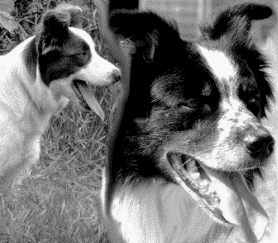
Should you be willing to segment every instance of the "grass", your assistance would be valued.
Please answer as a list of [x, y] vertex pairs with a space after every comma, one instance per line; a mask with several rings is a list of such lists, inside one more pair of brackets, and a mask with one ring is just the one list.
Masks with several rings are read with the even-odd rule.
[[[15, 185], [14, 189], [9, 197], [1, 198], [0, 209], [0, 242], [69, 242], [107, 242], [105, 231], [102, 225], [99, 211], [100, 207], [99, 197], [99, 193], [101, 181], [101, 169], [105, 160], [105, 142], [107, 126], [107, 121], [104, 125], [91, 111], [85, 111], [81, 112], [77, 110], [70, 104], [64, 109], [60, 115], [52, 118], [49, 128], [43, 136], [41, 144], [42, 149], [40, 159], [37, 164], [32, 167], [31, 174], [23, 179], [21, 185]], [[102, 105], [108, 112], [111, 102], [109, 102], [111, 92], [107, 89], [102, 90], [103, 96]]]
[[[92, 112], [87, 110], [81, 111], [77, 110], [71, 103], [57, 116], [52, 118], [48, 129], [43, 135], [41, 143], [41, 155], [39, 161], [31, 167], [30, 175], [24, 178], [21, 184], [15, 185], [10, 195], [5, 197], [0, 196], [0, 243], [31, 243], [35, 242], [72, 243], [95, 243], [108, 242], [105, 230], [101, 222], [99, 193], [101, 182], [101, 172], [105, 159], [105, 141], [111, 113], [113, 113], [113, 101], [118, 88], [92, 88], [106, 115], [104, 123]], [[28, 36], [35, 28], [41, 15], [53, 2], [58, 3], [59, 1], [42, 0], [14, 1], [19, 4], [14, 12], [15, 19], [21, 27], [12, 34], [0, 28], [1, 35], [0, 44], [1, 53], [5, 53]], [[85, 1], [91, 9], [84, 16], [85, 22], [85, 29], [98, 40], [95, 18], [91, 16], [95, 14], [91, 1]], [[102, 54], [107, 56], [107, 50], [100, 43], [97, 48]], [[30, 9], [30, 5], [40, 8], [35, 14]]]

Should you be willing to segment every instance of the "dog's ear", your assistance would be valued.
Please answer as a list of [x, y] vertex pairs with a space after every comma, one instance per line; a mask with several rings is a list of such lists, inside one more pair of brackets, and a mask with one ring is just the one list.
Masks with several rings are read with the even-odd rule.
[[68, 38], [69, 30], [68, 28], [71, 26], [74, 27], [81, 27], [81, 14], [82, 10], [79, 7], [67, 4], [61, 4], [56, 8], [47, 12], [42, 18], [39, 28], [37, 36], [37, 44], [38, 52], [43, 54], [47, 52], [50, 48], [51, 49], [56, 46], [61, 46], [64, 40]]
[[234, 36], [238, 36], [241, 38], [249, 38], [249, 34], [252, 22], [252, 21], [257, 20], [262, 20], [270, 17], [273, 13], [272, 9], [268, 6], [260, 4], [254, 4], [247, 3], [243, 4], [236, 5], [230, 8], [223, 12], [217, 17], [212, 26], [208, 27], [204, 27], [202, 30], [204, 34], [209, 36], [210, 39], [215, 40], [220, 38], [225, 35]]
[[64, 3], [59, 5], [55, 8], [56, 13], [57, 12], [66, 13], [66, 12], [69, 14], [70, 18], [69, 26], [71, 27], [75, 27], [80, 28], [82, 27], [82, 9], [78, 6]]
[[154, 58], [157, 46], [162, 46], [167, 43], [168, 46], [171, 46], [171, 41], [177, 40], [174, 38], [180, 39], [178, 32], [176, 28], [173, 24], [166, 21], [162, 18], [154, 13], [150, 12], [139, 12], [135, 10], [117, 10], [112, 12], [110, 19], [110, 26], [116, 35], [124, 39], [133, 46], [130, 48], [131, 54], [134, 47], [137, 53], [142, 53], [144, 58], [146, 62], [152, 62], [153, 58]]

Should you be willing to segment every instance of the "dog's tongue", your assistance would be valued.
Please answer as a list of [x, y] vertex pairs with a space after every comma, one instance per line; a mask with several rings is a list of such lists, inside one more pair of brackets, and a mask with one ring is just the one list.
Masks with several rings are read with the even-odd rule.
[[228, 177], [227, 174], [213, 172], [212, 181], [216, 179], [216, 183], [213, 184], [218, 186], [215, 189], [218, 195], [221, 195], [219, 207], [223, 214], [225, 220], [235, 225], [239, 226], [242, 230], [247, 242], [256, 242], [261, 239], [264, 233], [268, 223], [268, 218], [266, 213], [260, 204], [257, 199], [250, 191], [244, 181], [240, 173], [234, 173]]
[[88, 105], [92, 111], [94, 111], [102, 120], [103, 121], [105, 117], [105, 115], [100, 105], [95, 97], [92, 93], [88, 88], [89, 87], [84, 86], [80, 84], [78, 87], [80, 91], [81, 94]]

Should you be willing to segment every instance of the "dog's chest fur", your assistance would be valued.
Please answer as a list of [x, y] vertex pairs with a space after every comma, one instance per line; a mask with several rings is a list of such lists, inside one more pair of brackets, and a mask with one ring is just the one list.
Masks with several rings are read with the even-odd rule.
[[111, 211], [112, 215], [115, 220], [125, 242], [156, 243], [166, 242], [177, 243], [191, 243], [196, 242], [200, 243], [213, 242], [226, 242], [225, 234], [231, 230], [213, 222], [209, 216], [203, 212], [190, 196], [180, 187], [174, 184], [170, 185], [162, 181], [154, 180], [148, 184], [136, 188], [135, 190], [131, 188], [125, 188], [117, 193], [113, 201]]
[[[17, 175], [21, 168], [37, 160], [39, 156], [40, 147], [39, 142], [40, 136], [47, 126], [50, 116], [45, 120], [45, 114], [40, 114], [40, 110], [35, 108], [33, 102], [27, 92], [25, 85], [29, 85], [24, 80], [29, 80], [29, 84], [31, 87], [33, 81], [24, 64], [23, 57], [23, 52], [30, 39], [18, 46], [8, 54], [0, 57], [1, 74], [0, 79], [0, 115], [1, 113], [0, 122], [0, 141], [1, 171], [6, 172], [0, 175], [3, 182], [0, 188], [5, 188], [5, 184], [9, 184], [12, 182], [7, 178], [13, 178], [15, 173]], [[19, 160], [21, 163], [17, 164]]]

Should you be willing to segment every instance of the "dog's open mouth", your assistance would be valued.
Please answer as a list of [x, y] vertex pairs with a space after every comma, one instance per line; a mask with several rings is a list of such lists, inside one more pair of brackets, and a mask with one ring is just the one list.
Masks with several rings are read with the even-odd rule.
[[167, 152], [167, 158], [178, 180], [185, 190], [190, 193], [194, 200], [198, 201], [203, 208], [220, 223], [227, 225], [236, 225], [241, 227], [248, 242], [254, 242], [262, 238], [268, 223], [268, 218], [266, 213], [256, 198], [248, 188], [240, 172], [225, 172], [217, 171], [207, 167], [201, 162], [189, 155], [176, 152]]
[[94, 111], [103, 121], [105, 116], [104, 112], [99, 103], [90, 89], [86, 82], [85, 82], [81, 80], [73, 80], [72, 85], [72, 87], [74, 91], [77, 96], [80, 95], [82, 96], [86, 103], [92, 111]]

